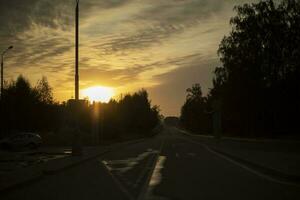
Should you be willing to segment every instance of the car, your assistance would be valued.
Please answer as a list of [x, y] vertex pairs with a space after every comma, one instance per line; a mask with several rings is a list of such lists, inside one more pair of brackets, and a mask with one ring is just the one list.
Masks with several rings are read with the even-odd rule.
[[39, 147], [42, 143], [42, 139], [40, 135], [35, 133], [25, 132], [21, 133], [19, 133], [6, 138], [1, 140], [0, 142], [0, 146], [3, 148], [11, 149], [20, 148], [25, 148], [34, 149]]

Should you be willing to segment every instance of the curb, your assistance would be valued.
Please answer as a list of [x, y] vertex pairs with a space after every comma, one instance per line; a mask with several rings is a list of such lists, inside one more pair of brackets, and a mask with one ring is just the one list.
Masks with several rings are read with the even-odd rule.
[[[263, 165], [257, 163], [240, 157], [224, 151], [210, 145], [209, 148], [214, 151], [235, 161], [245, 165], [252, 169], [261, 173], [265, 175], [273, 178], [283, 182], [286, 182], [294, 184], [298, 186], [300, 186], [300, 175], [290, 174], [277, 170], [273, 168], [267, 167]], [[203, 137], [200, 135], [194, 135], [184, 130], [178, 129], [182, 134], [189, 136], [196, 136]], [[225, 138], [223, 139], [232, 140], [229, 138]], [[239, 141], [246, 141], [244, 140], [240, 140], [236, 139]], [[203, 136], [207, 139], [209, 137]], [[211, 139], [215, 139], [213, 138], [211, 137]]]
[[245, 165], [263, 174], [271, 177], [280, 181], [292, 183], [298, 185], [300, 185], [300, 175], [290, 174], [268, 167], [264, 166], [255, 162], [247, 160], [223, 151], [214, 147], [209, 147], [209, 148], [218, 153], [230, 158], [231, 159], [235, 161]]
[[[252, 138], [244, 138], [234, 137], [222, 136], [220, 140], [234, 141], [245, 142], [289, 142], [298, 143], [300, 146], [300, 141], [288, 140], [287, 139], [283, 140], [278, 139], [264, 138], [258, 138], [260, 139]], [[208, 135], [201, 132], [201, 134], [193, 134], [184, 129], [181, 129], [177, 128], [180, 132], [186, 135], [193, 137], [203, 138], [214, 139], [214, 135]]]
[[16, 181], [16, 182], [10, 185], [5, 186], [0, 188], [0, 191], [2, 194], [23, 186], [26, 184], [34, 182], [43, 178], [44, 175], [42, 171], [40, 171], [31, 176], [20, 181]]
[[[28, 183], [34, 182], [43, 178], [46, 176], [55, 174], [63, 171], [64, 170], [74, 167], [83, 163], [87, 161], [103, 155], [111, 151], [116, 148], [120, 147], [121, 148], [125, 145], [138, 143], [141, 142], [149, 138], [141, 138], [143, 139], [139, 139], [131, 141], [123, 142], [111, 145], [112, 146], [107, 147], [107, 149], [93, 155], [83, 158], [80, 156], [76, 156], [72, 157], [72, 156], [53, 160], [48, 163], [46, 163], [39, 165], [40, 169], [37, 169], [37, 172], [33, 174], [29, 177], [24, 178], [23, 180], [19, 180], [15, 181], [15, 183], [2, 187], [0, 187], [0, 191], [1, 193], [8, 192], [19, 187], [21, 187]], [[58, 164], [58, 162], [66, 162], [66, 159], [69, 159], [68, 164]], [[28, 167], [27, 170], [31, 170]]]
[[[50, 162], [49, 164], [50, 164], [50, 168], [49, 165], [45, 167], [43, 170], [43, 174], [48, 175], [50, 175], [58, 173], [66, 169], [68, 169], [74, 167], [83, 163], [89, 160], [91, 160], [97, 157], [109, 152], [111, 150], [105, 150], [101, 152], [91, 156], [84, 158], [80, 159], [80, 158], [80, 156], [71, 157], [67, 157], [71, 160], [72, 159], [79, 159], [79, 160], [74, 161], [70, 161], [70, 164], [65, 165], [56, 167], [54, 163], [52, 167]], [[66, 158], [60, 158], [63, 159], [68, 159]], [[58, 160], [55, 161], [58, 162]]]
[[[21, 187], [28, 183], [34, 182], [43, 178], [48, 175], [52, 175], [60, 172], [66, 169], [68, 169], [74, 167], [83, 163], [87, 161], [95, 158], [109, 152], [111, 150], [105, 150], [103, 151], [95, 154], [82, 159], [80, 159], [80, 156], [76, 157], [61, 158], [52, 161], [52, 165], [51, 163], [46, 163], [48, 164], [44, 166], [38, 166], [41, 168], [36, 170], [38, 171], [30, 176], [31, 177], [27, 177], [22, 180], [17, 180], [16, 182], [0, 188], [0, 192], [8, 192], [19, 187]], [[62, 164], [61, 166], [55, 166], [56, 163], [61, 161], [65, 161], [65, 159], [70, 159], [70, 163], [66, 164]], [[30, 168], [27, 168], [27, 169], [23, 171], [30, 170]], [[71, 160], [71, 159], [75, 159], [74, 158], [79, 160]], [[49, 164], [50, 164], [50, 168], [49, 165]]]

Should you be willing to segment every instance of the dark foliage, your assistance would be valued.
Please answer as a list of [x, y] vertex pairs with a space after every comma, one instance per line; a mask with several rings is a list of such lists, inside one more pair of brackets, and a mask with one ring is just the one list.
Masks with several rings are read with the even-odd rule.
[[200, 133], [206, 132], [210, 131], [210, 116], [206, 113], [207, 107], [207, 98], [202, 96], [202, 92], [201, 88], [199, 84], [195, 84], [190, 88], [186, 89], [187, 95], [186, 100], [183, 106], [182, 105], [180, 120], [181, 124], [188, 129], [195, 132]]
[[294, 133], [299, 131], [298, 121], [298, 117], [300, 110], [300, 5], [299, 1], [293, 0], [285, 0], [277, 4], [272, 0], [268, 0], [253, 4], [247, 4], [235, 7], [237, 15], [231, 19], [232, 30], [229, 35], [224, 37], [220, 44], [218, 52], [223, 66], [215, 68], [215, 77], [213, 81], [213, 87], [208, 95], [207, 100], [208, 106], [215, 99], [221, 99], [223, 107], [223, 126], [225, 132], [238, 134], [246, 136], [253, 136], [271, 134], [268, 136], [274, 136], [283, 133]]
[[159, 124], [159, 111], [157, 106], [152, 107], [148, 98], [148, 93], [144, 90], [131, 94], [126, 95], [118, 101], [112, 100], [108, 103], [95, 103], [91, 105], [85, 100], [79, 101], [80, 105], [76, 110], [74, 106], [74, 100], [70, 100], [66, 103], [59, 104], [53, 101], [52, 89], [49, 85], [45, 77], [38, 81], [35, 87], [32, 87], [27, 79], [20, 75], [16, 81], [13, 81], [5, 87], [3, 97], [1, 100], [1, 137], [18, 132], [36, 132], [42, 135], [46, 143], [57, 144], [72, 144], [73, 133], [77, 127], [82, 133], [82, 143], [97, 144], [95, 140], [112, 139], [124, 139], [134, 137], [142, 137], [150, 135], [152, 130]]
[[49, 85], [46, 78], [44, 77], [39, 81], [35, 87], [32, 87], [27, 79], [26, 80], [23, 76], [19, 76], [16, 81], [12, 81], [5, 89], [3, 94], [3, 98], [1, 101], [1, 131], [8, 133], [21, 130], [24, 131], [33, 131], [40, 130], [45, 131], [50, 130], [57, 129], [59, 125], [61, 113], [61, 106], [53, 102], [52, 93], [52, 89]]
[[148, 98], [148, 94], [146, 90], [141, 90], [131, 95], [132, 94], [127, 94], [118, 101], [112, 100], [108, 103], [96, 103], [93, 105], [94, 109], [99, 110], [99, 127], [98, 134], [102, 137], [106, 139], [119, 139], [131, 137], [135, 137], [146, 136], [152, 134], [152, 130], [159, 124], [159, 110], [157, 106], [152, 107]]

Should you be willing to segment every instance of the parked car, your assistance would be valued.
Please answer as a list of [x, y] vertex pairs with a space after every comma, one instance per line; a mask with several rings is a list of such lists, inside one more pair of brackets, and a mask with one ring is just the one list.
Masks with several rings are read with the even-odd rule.
[[42, 140], [41, 136], [35, 133], [31, 133], [25, 132], [27, 133], [19, 133], [6, 138], [1, 140], [0, 142], [0, 146], [3, 148], [28, 148], [32, 149], [37, 148], [42, 144]]

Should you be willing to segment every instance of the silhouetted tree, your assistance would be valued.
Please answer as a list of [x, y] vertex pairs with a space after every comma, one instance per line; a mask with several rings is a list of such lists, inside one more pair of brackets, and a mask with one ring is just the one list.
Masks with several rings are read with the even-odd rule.
[[99, 117], [99, 134], [101, 138], [113, 140], [118, 139], [120, 140], [125, 139], [129, 139], [132, 137], [144, 137], [153, 134], [152, 131], [159, 123], [159, 110], [157, 106], [151, 106], [151, 102], [149, 101], [148, 94], [146, 90], [141, 90], [132, 94], [127, 94], [121, 97], [118, 101], [112, 100], [107, 103], [95, 103], [93, 107], [98, 109]]
[[[297, 132], [299, 129], [297, 117], [300, 111], [300, 6], [300, 2], [296, 0], [284, 0], [276, 3], [272, 0], [267, 0], [241, 6], [237, 6], [233, 9], [238, 13], [230, 21], [232, 29], [229, 35], [224, 37], [220, 44], [218, 52], [222, 65], [216, 68], [214, 72], [213, 86], [208, 95], [206, 101], [205, 106], [209, 108], [214, 100], [221, 100], [222, 106], [223, 127], [227, 133], [243, 134], [246, 136], [271, 133], [272, 137], [276, 132]], [[190, 88], [187, 100], [182, 108], [182, 114], [181, 118], [187, 127], [194, 127], [189, 123], [196, 124], [192, 120], [202, 115], [202, 112], [197, 110], [188, 100], [189, 96], [193, 96], [194, 89]]]
[[197, 101], [199, 102], [203, 100], [201, 87], [200, 84], [197, 83], [197, 84], [192, 85], [192, 87], [187, 89], [186, 91], [187, 93], [187, 100], [190, 101]]
[[214, 88], [210, 91], [209, 100], [219, 96], [223, 99], [225, 116], [230, 120], [235, 122], [235, 126], [241, 126], [240, 130], [248, 135], [257, 132], [258, 130], [271, 132], [296, 128], [296, 122], [293, 115], [299, 113], [299, 103], [300, 85], [299, 81], [300, 73], [300, 63], [299, 59], [300, 53], [300, 2], [295, 0], [286, 0], [277, 4], [272, 0], [268, 0], [253, 4], [246, 4], [242, 6], [236, 6], [237, 15], [231, 19], [230, 23], [233, 27], [229, 36], [225, 36], [220, 45], [218, 53], [219, 53], [223, 66], [215, 69], [215, 77], [213, 82]]
[[181, 113], [180, 120], [182, 125], [186, 128], [195, 132], [200, 133], [208, 133], [210, 128], [210, 122], [209, 117], [206, 112], [207, 108], [206, 101], [207, 101], [206, 97], [202, 97], [202, 92], [200, 84], [195, 84], [190, 88], [186, 89], [187, 94], [185, 103], [184, 104], [181, 109]]
[[36, 87], [34, 89], [37, 93], [39, 101], [45, 104], [52, 104], [53, 102], [53, 96], [52, 89], [49, 84], [47, 78], [43, 76], [41, 80], [38, 81]]
[[2, 108], [2, 124], [4, 132], [17, 131], [32, 131], [47, 130], [57, 128], [58, 126], [60, 116], [59, 115], [59, 109], [57, 104], [54, 104], [51, 89], [45, 77], [42, 78], [35, 87], [32, 87], [27, 79], [20, 75], [16, 81], [11, 81], [7, 86], [4, 91], [3, 99], [1, 100]]
[[[152, 106], [146, 90], [141, 90], [135, 93], [126, 95], [119, 100], [112, 100], [108, 103], [95, 103], [91, 105], [84, 101], [81, 101], [83, 106], [75, 113], [72, 105], [72, 100], [67, 103], [59, 104], [53, 101], [52, 89], [45, 77], [38, 81], [36, 85], [32, 87], [27, 79], [20, 75], [16, 81], [12, 81], [5, 89], [3, 99], [1, 99], [1, 116], [2, 117], [1, 124], [2, 129], [7, 133], [14, 131], [18, 132], [23, 131], [33, 131], [42, 134], [45, 132], [56, 132], [51, 136], [43, 137], [52, 141], [49, 143], [72, 144], [72, 132], [74, 128], [69, 126], [78, 126], [83, 133], [81, 139], [83, 143], [96, 144], [91, 133], [96, 130], [102, 139], [129, 139], [132, 137], [143, 137], [151, 135], [153, 129], [159, 124], [159, 110], [157, 106]], [[79, 120], [74, 125], [74, 114], [78, 115]], [[94, 125], [98, 125], [98, 129], [95, 129]], [[98, 119], [98, 123], [94, 122]]]

